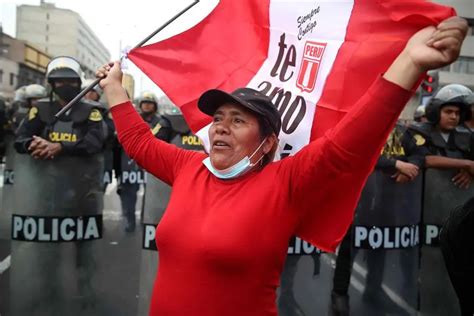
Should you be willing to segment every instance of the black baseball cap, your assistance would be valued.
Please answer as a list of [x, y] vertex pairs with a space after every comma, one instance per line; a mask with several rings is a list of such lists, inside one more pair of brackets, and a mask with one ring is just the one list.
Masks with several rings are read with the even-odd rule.
[[230, 93], [230, 94], [224, 91], [216, 89], [212, 89], [205, 92], [201, 95], [198, 101], [198, 107], [200, 111], [210, 116], [213, 116], [217, 109], [222, 105], [226, 103], [238, 104], [243, 106], [249, 110], [264, 118], [277, 136], [278, 136], [281, 128], [281, 117], [276, 107], [266, 95], [256, 90], [249, 88], [240, 88]]

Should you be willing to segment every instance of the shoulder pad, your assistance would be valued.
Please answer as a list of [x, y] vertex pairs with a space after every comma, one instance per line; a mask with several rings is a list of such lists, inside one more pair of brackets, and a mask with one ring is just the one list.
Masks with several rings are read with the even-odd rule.
[[30, 121], [37, 117], [38, 113], [38, 107], [34, 106], [31, 108], [30, 109], [28, 113], [28, 120]]
[[433, 125], [430, 123], [422, 123], [417, 122], [410, 124], [408, 127], [408, 129], [416, 134], [420, 134], [426, 138], [427, 137], [429, 137], [431, 132], [433, 128]]
[[98, 121], [102, 121], [102, 115], [100, 111], [97, 109], [95, 108], [91, 110], [89, 115], [88, 120], [97, 122]]
[[416, 146], [422, 146], [426, 144], [426, 138], [422, 135], [417, 133], [417, 134], [414, 135], [413, 138], [415, 140], [416, 144]]

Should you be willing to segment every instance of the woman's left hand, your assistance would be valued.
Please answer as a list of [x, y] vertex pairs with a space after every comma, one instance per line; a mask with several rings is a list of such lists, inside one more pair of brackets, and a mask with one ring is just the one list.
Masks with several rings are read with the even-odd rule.
[[410, 38], [405, 48], [395, 60], [383, 76], [387, 80], [407, 90], [411, 90], [415, 84], [419, 82], [420, 77], [429, 70], [440, 68], [449, 64], [456, 60], [460, 52], [462, 43], [467, 33], [468, 25], [466, 21], [459, 17], [452, 17], [443, 21], [436, 27], [430, 26], [419, 31]]
[[418, 32], [410, 38], [404, 51], [411, 60], [421, 71], [425, 72], [429, 70], [443, 67], [453, 62], [458, 58], [464, 38], [465, 38], [468, 30], [468, 25], [465, 19], [458, 17], [452, 17], [443, 21], [436, 27], [427, 27]]

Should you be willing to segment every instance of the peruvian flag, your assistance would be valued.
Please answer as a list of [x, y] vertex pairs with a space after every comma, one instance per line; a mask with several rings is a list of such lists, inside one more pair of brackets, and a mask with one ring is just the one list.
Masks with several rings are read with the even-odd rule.
[[206, 90], [216, 88], [230, 92], [240, 87], [247, 86], [263, 92], [271, 98], [278, 108], [282, 118], [280, 156], [293, 155], [310, 141], [319, 137], [328, 129], [334, 126], [365, 92], [378, 75], [384, 72], [404, 47], [410, 36], [423, 27], [437, 24], [444, 19], [455, 14], [453, 9], [422, 0], [323, 0], [221, 0], [212, 12], [194, 27], [174, 37], [130, 51], [128, 57], [161, 88], [174, 103], [179, 106], [192, 130], [203, 139], [207, 139], [207, 130], [211, 120], [197, 109], [197, 99]]

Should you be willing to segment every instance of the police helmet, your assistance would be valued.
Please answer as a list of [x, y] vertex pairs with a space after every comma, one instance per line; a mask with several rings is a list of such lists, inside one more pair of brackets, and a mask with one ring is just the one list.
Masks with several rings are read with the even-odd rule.
[[416, 109], [414, 115], [414, 120], [416, 121], [420, 121], [422, 117], [424, 117], [426, 114], [426, 106], [424, 105], [419, 105]]
[[157, 110], [157, 106], [158, 104], [156, 96], [151, 92], [147, 91], [144, 92], [143, 91], [138, 100], [138, 105], [140, 109], [143, 102], [147, 102], [154, 103], [155, 107], [155, 111]]
[[439, 123], [440, 117], [440, 113], [441, 109], [445, 106], [451, 105], [459, 107], [461, 116], [460, 123], [470, 119], [471, 115], [470, 107], [468, 99], [473, 93], [470, 89], [462, 85], [458, 84], [449, 84], [439, 90], [436, 94], [430, 101], [425, 110], [427, 119], [432, 123], [436, 124]]
[[60, 56], [51, 60], [47, 66], [46, 77], [49, 83], [57, 79], [76, 79], [81, 81], [81, 77], [82, 73], [81, 67], [78, 61], [71, 57], [65, 56]]
[[26, 99], [35, 98], [35, 99], [39, 99], [45, 97], [46, 97], [47, 93], [45, 88], [42, 86], [38, 84], [33, 84], [26, 86], [25, 93], [25, 95]]
[[[81, 90], [83, 90], [93, 83], [94, 81], [94, 79], [86, 79], [82, 81]], [[103, 91], [100, 87], [98, 83], [92, 90], [96, 92], [99, 96], [100, 97], [102, 95]]]
[[25, 102], [26, 100], [26, 86], [23, 86], [15, 90], [14, 99], [13, 101], [16, 102]]

